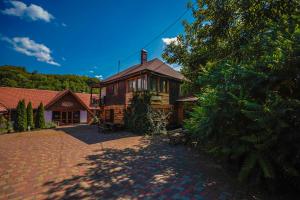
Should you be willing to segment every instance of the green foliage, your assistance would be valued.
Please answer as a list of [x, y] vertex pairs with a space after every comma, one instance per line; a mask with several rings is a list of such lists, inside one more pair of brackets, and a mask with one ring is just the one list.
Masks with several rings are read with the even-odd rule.
[[150, 125], [149, 114], [151, 107], [150, 108], [151, 98], [151, 94], [148, 92], [136, 92], [133, 96], [130, 107], [129, 106], [125, 112], [125, 114], [124, 118], [126, 128], [127, 128], [136, 133], [142, 134], [149, 133], [150, 133]]
[[[62, 90], [69, 89], [75, 92], [89, 92], [90, 86], [99, 82], [99, 80], [95, 78], [90, 78], [85, 76], [71, 75], [54, 75], [40, 74], [36, 72], [30, 73], [25, 70], [26, 69], [21, 67], [7, 66], [0, 66], [0, 86], [27, 88], [44, 89], [61, 91]], [[93, 91], [96, 92], [98, 91]]]
[[45, 128], [45, 124], [44, 111], [44, 107], [42, 103], [41, 102], [37, 110], [36, 116], [36, 120], [35, 124], [36, 128], [41, 128], [41, 129]]
[[17, 108], [17, 112], [16, 110], [17, 114], [16, 121], [15, 123], [16, 127], [15, 127], [17, 131], [26, 131], [27, 129], [27, 115], [25, 103], [25, 100], [20, 100], [18, 103]]
[[184, 84], [190, 91], [198, 94], [199, 100], [185, 126], [190, 130], [192, 139], [199, 142], [206, 151], [228, 162], [237, 164], [239, 179], [245, 181], [255, 180], [256, 183], [273, 183], [293, 186], [300, 189], [300, 180], [299, 176], [300, 168], [300, 120], [300, 25], [299, 6], [297, 0], [281, 1], [264, 0], [260, 1], [248, 0], [239, 1], [213, 0], [210, 1], [199, 1], [193, 9], [193, 15], [195, 19], [192, 23], [184, 22], [185, 34], [178, 37], [179, 44], [173, 43], [166, 48], [163, 56], [167, 61], [183, 65], [182, 73], [191, 81]]
[[57, 126], [55, 122], [48, 122], [45, 124], [45, 128], [48, 129], [52, 128], [56, 128]]
[[0, 115], [0, 135], [2, 133], [6, 133], [7, 132], [8, 122], [6, 118], [2, 115]]
[[34, 127], [34, 126], [33, 111], [31, 102], [29, 102], [27, 106], [27, 122], [28, 128], [30, 125], [30, 129], [33, 129]]
[[168, 123], [168, 119], [170, 114], [158, 109], [153, 109], [151, 106], [151, 99], [152, 95], [151, 92], [143, 91], [145, 92], [136, 92], [133, 96], [130, 107], [129, 106], [125, 112], [124, 119], [125, 123], [125, 127], [132, 131], [136, 133], [143, 134], [161, 134], [166, 133], [166, 128]]
[[150, 109], [150, 111], [148, 114], [148, 118], [150, 122], [150, 128], [152, 135], [154, 135], [167, 134], [167, 130], [168, 120], [171, 113], [172, 112], [165, 113], [167, 112], [157, 109]]

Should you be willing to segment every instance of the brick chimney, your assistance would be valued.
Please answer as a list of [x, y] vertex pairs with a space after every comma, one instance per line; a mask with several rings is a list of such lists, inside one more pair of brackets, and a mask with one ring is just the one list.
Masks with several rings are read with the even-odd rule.
[[147, 51], [143, 49], [141, 51], [141, 64], [143, 64], [147, 62]]

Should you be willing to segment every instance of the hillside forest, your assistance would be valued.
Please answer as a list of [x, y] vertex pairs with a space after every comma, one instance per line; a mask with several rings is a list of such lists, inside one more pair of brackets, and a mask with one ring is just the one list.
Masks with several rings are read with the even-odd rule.
[[32, 72], [28, 72], [24, 67], [10, 66], [0, 66], [0, 86], [26, 88], [42, 89], [62, 91], [61, 90], [69, 89], [75, 92], [89, 92], [90, 89], [89, 86], [98, 83], [99, 79], [95, 78], [91, 78], [86, 76], [72, 75], [66, 75], [44, 74], [39, 73], [36, 71]]

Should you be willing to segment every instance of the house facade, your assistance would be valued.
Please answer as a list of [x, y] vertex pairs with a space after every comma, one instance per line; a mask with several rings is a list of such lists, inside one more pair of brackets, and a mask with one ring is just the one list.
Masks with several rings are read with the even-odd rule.
[[69, 90], [61, 91], [42, 90], [36, 89], [15, 88], [11, 87], [0, 87], [0, 114], [4, 115], [12, 121], [15, 121], [16, 117], [16, 109], [19, 101], [24, 99], [26, 106], [31, 101], [34, 112], [36, 111], [40, 103], [43, 103], [45, 110], [45, 121], [50, 122], [52, 121], [60, 125], [64, 125], [82, 123], [87, 123], [91, 122], [94, 116], [99, 115], [99, 107], [98, 102], [93, 99], [99, 97], [95, 96], [90, 97], [90, 94], [80, 93], [75, 93]]
[[102, 81], [97, 85], [92, 88], [100, 88], [100, 119], [104, 122], [109, 122], [117, 124], [124, 124], [124, 113], [127, 107], [130, 106], [132, 97], [135, 92], [148, 91], [152, 93], [151, 105], [153, 108], [168, 111], [175, 111], [176, 101], [179, 97], [180, 93], [180, 86], [184, 80], [184, 76], [162, 61], [156, 58], [149, 61], [147, 59], [147, 52], [144, 50], [141, 51], [141, 62]]

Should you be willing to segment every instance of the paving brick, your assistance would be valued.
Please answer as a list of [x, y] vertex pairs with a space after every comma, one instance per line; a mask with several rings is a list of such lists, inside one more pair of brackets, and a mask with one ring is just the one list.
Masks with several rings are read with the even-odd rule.
[[172, 147], [158, 139], [152, 140], [148, 137], [137, 136], [126, 133], [99, 134], [96, 127], [84, 126], [66, 127], [61, 129], [36, 131], [32, 132], [0, 135], [0, 200], [7, 199], [47, 199], [51, 200], [64, 199], [177, 199], [213, 199], [230, 197], [230, 193], [219, 188], [220, 184], [213, 187], [206, 187], [203, 175], [199, 169], [198, 158], [182, 147]]

